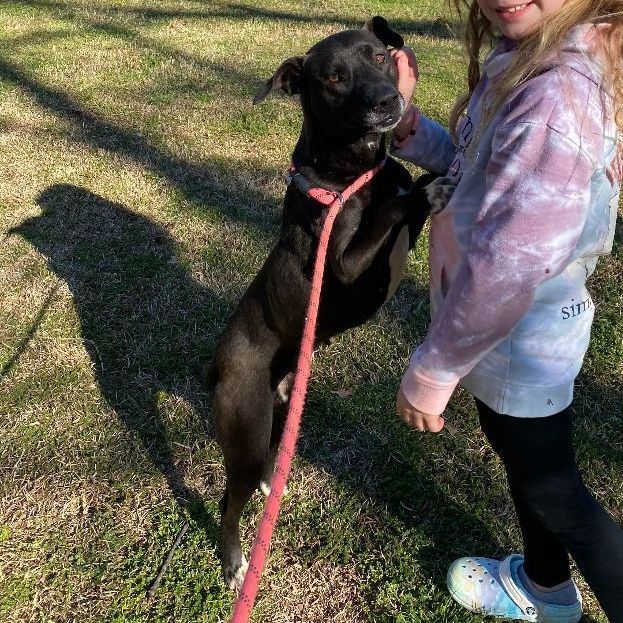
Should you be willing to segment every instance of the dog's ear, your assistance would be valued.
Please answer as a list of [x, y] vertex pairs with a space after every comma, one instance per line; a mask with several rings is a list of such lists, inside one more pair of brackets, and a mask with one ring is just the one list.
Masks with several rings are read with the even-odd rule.
[[380, 16], [375, 16], [367, 21], [364, 27], [364, 29], [372, 33], [385, 45], [398, 49], [404, 47], [404, 41], [401, 35], [392, 29], [384, 18]]
[[292, 57], [283, 62], [272, 77], [260, 88], [253, 99], [253, 103], [257, 104], [261, 102], [272, 93], [280, 89], [288, 95], [294, 95], [301, 92], [304, 57]]

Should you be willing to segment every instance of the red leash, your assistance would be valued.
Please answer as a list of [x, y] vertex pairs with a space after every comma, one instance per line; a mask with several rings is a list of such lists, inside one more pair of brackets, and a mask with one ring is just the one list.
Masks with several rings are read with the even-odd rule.
[[288, 180], [295, 183], [309, 197], [329, 207], [323, 226], [316, 255], [310, 296], [295, 377], [290, 399], [289, 407], [271, 484], [271, 490], [251, 553], [247, 573], [234, 607], [231, 623], [248, 623], [255, 601], [284, 491], [290, 472], [300, 428], [301, 416], [303, 411], [311, 368], [318, 312], [328, 244], [335, 219], [348, 199], [375, 176], [387, 160], [383, 160], [380, 164], [363, 175], [341, 193], [333, 192], [318, 188], [312, 188], [307, 179], [292, 168]]

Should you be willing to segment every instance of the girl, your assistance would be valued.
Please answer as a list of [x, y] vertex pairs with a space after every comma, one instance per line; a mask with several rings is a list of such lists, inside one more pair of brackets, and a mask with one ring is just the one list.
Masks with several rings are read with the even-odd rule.
[[[524, 553], [501, 561], [468, 557], [454, 562], [447, 575], [451, 595], [469, 610], [519, 620], [567, 623], [581, 619], [581, 599], [569, 572], [570, 553], [612, 622], [623, 623], [623, 531], [586, 490], [575, 462], [570, 409], [574, 382], [587, 349], [594, 308], [584, 282], [593, 272], [598, 256], [611, 251], [621, 178], [620, 130], [623, 126], [623, 0], [462, 0], [469, 8], [467, 36], [470, 96], [458, 106], [451, 121], [457, 140], [411, 105], [394, 131], [393, 153], [442, 176], [429, 188], [433, 211], [430, 239], [431, 306], [433, 319], [425, 342], [413, 353], [396, 401], [399, 415], [418, 430], [437, 432], [444, 428], [443, 411], [458, 382], [474, 394], [483, 430], [503, 462], [523, 535]], [[394, 52], [399, 76], [399, 89], [408, 103], [417, 84], [417, 64], [411, 50]], [[496, 42], [482, 69], [479, 60], [483, 44]]]

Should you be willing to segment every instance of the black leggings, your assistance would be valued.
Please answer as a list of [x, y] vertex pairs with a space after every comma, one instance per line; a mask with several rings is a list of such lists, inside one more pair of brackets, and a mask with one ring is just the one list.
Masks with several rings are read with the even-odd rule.
[[611, 623], [623, 623], [623, 531], [592, 496], [584, 485], [576, 463], [572, 439], [572, 418], [570, 409], [549, 417], [521, 418], [498, 414], [476, 399], [481, 426], [491, 445], [503, 462], [523, 537], [526, 575], [535, 583], [545, 587], [553, 587], [570, 579], [569, 553], [572, 557], [599, 601]]

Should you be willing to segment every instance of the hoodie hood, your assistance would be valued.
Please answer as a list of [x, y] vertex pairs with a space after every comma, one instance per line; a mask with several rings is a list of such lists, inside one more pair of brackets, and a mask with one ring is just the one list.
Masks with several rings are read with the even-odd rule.
[[[600, 58], [599, 41], [599, 29], [609, 28], [609, 24], [580, 24], [571, 29], [567, 37], [559, 51], [552, 54], [544, 60], [541, 71], [547, 71], [557, 67], [568, 67], [578, 72], [600, 87], [603, 81], [603, 64]], [[494, 81], [509, 68], [514, 59], [519, 42], [504, 37], [499, 40], [492, 52], [484, 63], [483, 72], [490, 80]]]

